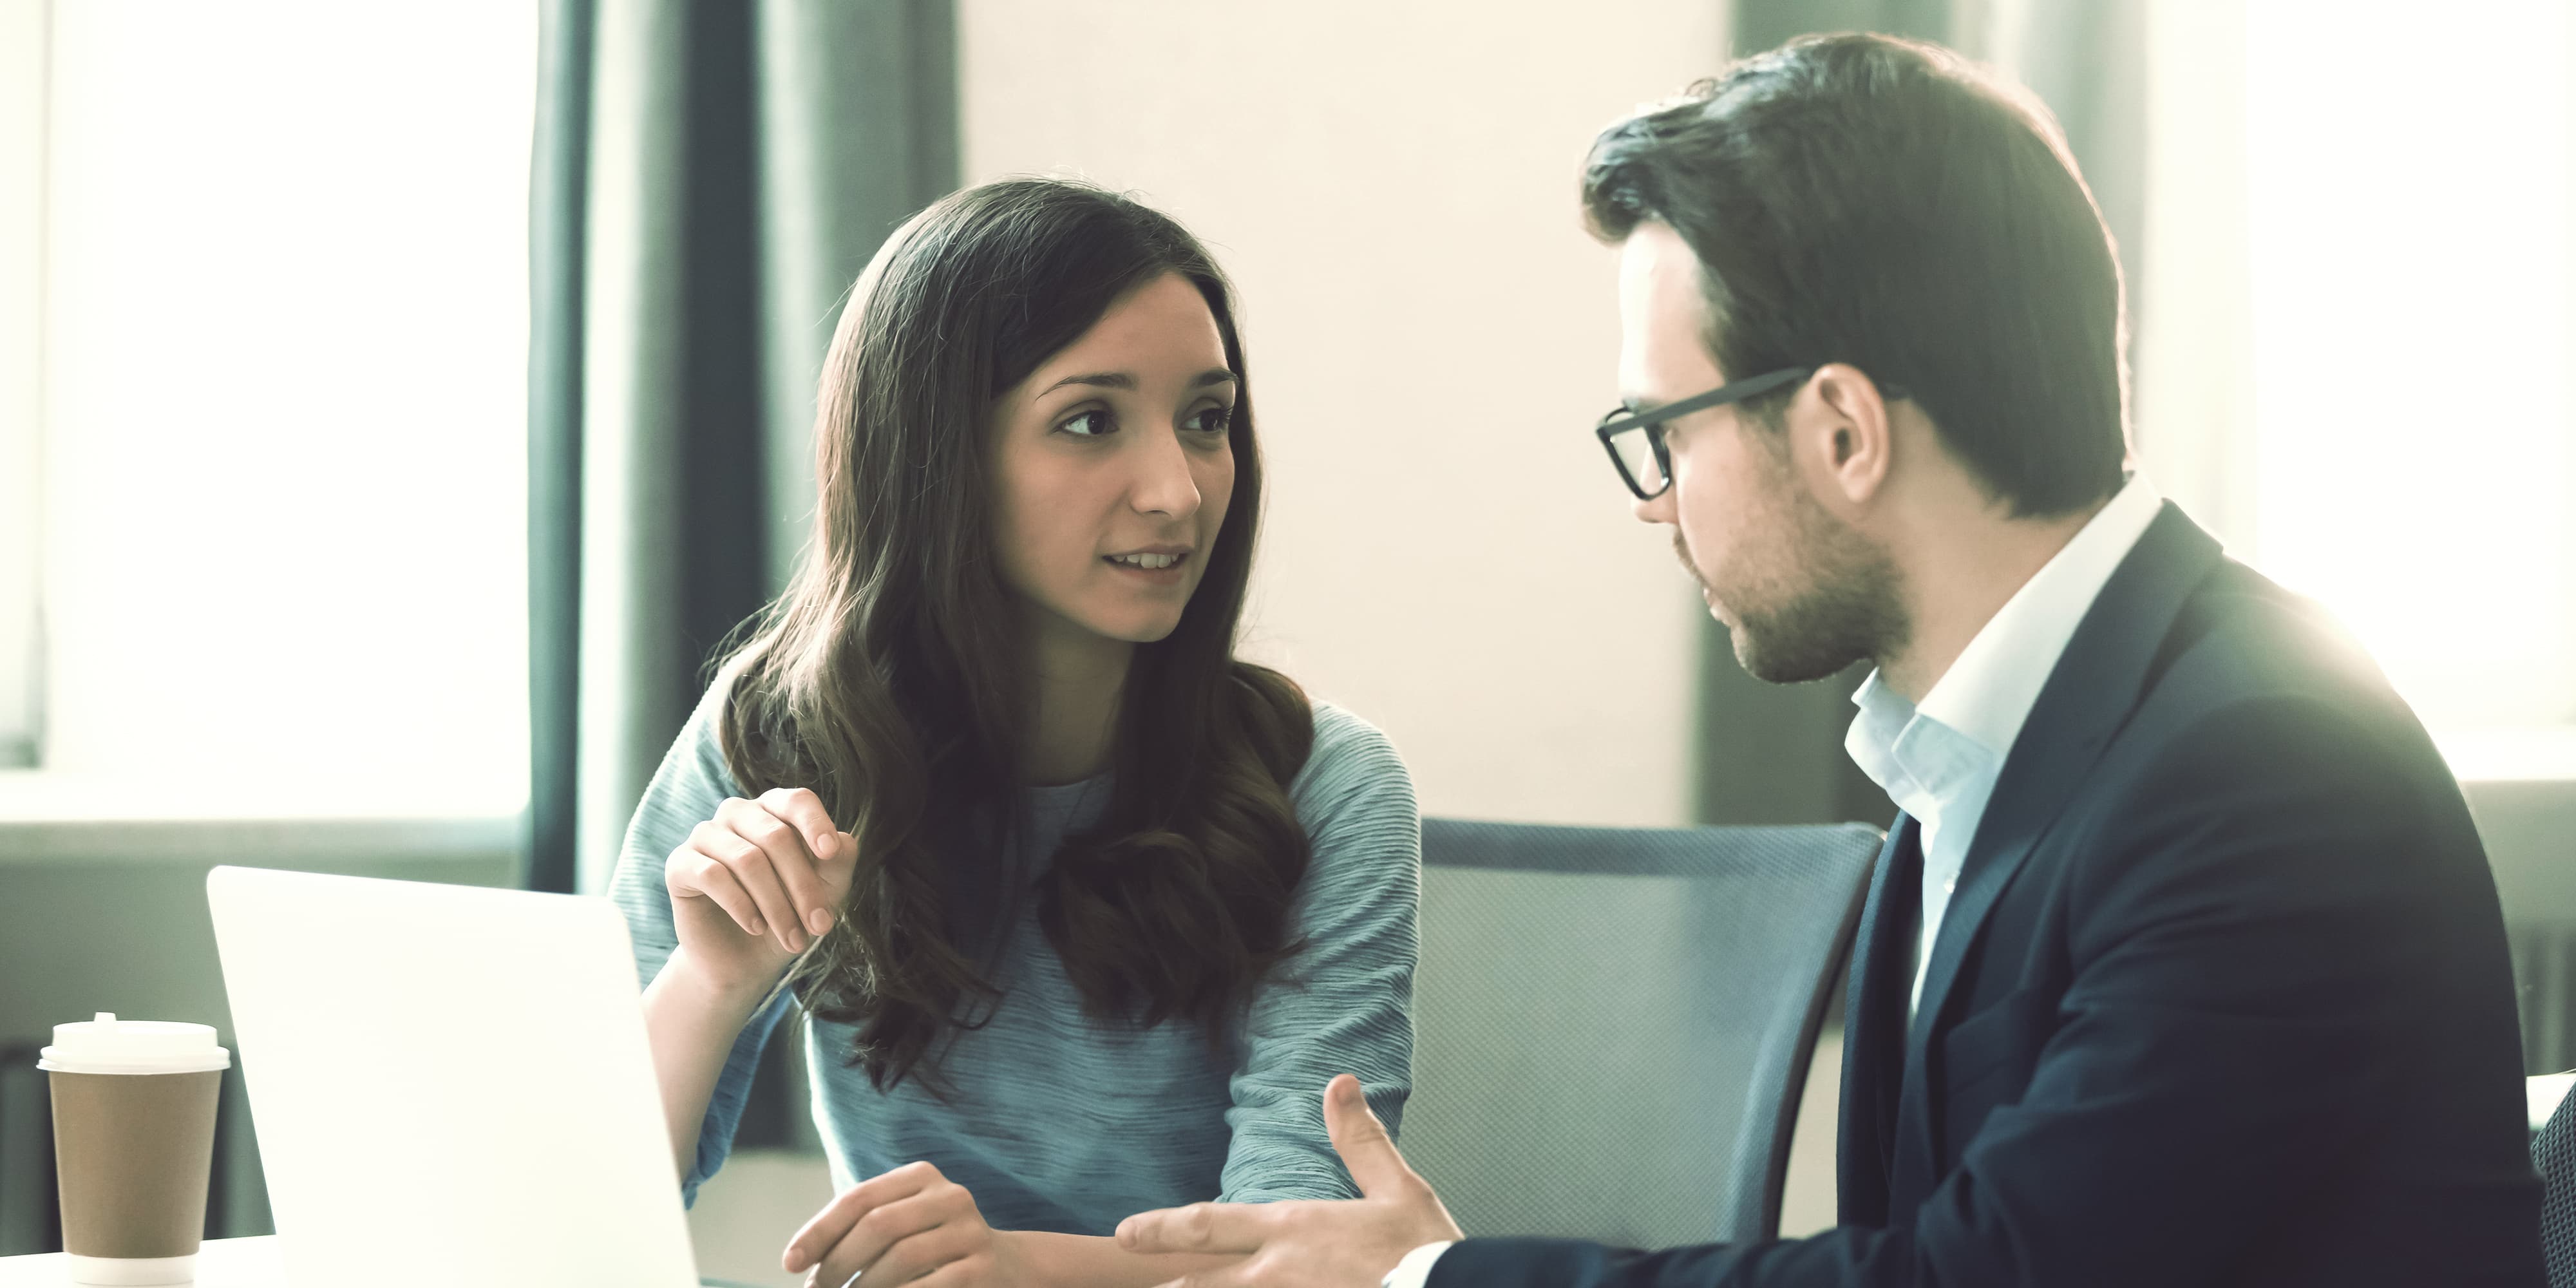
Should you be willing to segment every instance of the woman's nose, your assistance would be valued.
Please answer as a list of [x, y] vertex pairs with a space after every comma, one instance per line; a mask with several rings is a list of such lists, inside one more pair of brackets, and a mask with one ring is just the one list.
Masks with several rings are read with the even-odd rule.
[[1131, 505], [1141, 512], [1169, 515], [1174, 518], [1189, 518], [1198, 510], [1202, 500], [1187, 455], [1176, 434], [1140, 436], [1138, 470], [1131, 492]]

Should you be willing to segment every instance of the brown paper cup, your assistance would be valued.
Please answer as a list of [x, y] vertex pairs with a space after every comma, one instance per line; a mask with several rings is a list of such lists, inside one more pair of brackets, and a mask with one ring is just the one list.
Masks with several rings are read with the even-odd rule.
[[95, 1285], [160, 1285], [192, 1282], [205, 1218], [221, 1081], [230, 1056], [213, 1042], [214, 1031], [202, 1025], [124, 1021], [102, 1012], [94, 1022], [56, 1026], [57, 1044], [44, 1048], [39, 1064], [49, 1075], [63, 1234], [72, 1282]]
[[82, 1258], [157, 1259], [195, 1255], [204, 1227], [221, 1071], [163, 1074], [85, 1074], [50, 1072], [65, 1251]]

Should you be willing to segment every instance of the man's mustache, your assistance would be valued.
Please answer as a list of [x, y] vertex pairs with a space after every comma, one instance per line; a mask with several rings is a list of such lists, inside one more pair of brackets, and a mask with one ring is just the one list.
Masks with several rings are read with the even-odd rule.
[[1699, 570], [1687, 544], [1686, 534], [1676, 526], [1673, 536], [1673, 546], [1677, 558], [1685, 569], [1702, 587], [1704, 591], [1713, 591], [1705, 575]]

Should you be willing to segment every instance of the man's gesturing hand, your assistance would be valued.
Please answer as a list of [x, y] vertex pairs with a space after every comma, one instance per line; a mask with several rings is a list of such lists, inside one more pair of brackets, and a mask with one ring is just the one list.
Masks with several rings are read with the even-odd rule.
[[1462, 1234], [1430, 1187], [1404, 1163], [1385, 1129], [1367, 1105], [1357, 1079], [1347, 1074], [1334, 1078], [1324, 1093], [1324, 1115], [1332, 1142], [1364, 1195], [1360, 1200], [1246, 1205], [1206, 1203], [1133, 1215], [1116, 1230], [1119, 1245], [1134, 1252], [1246, 1254], [1246, 1260], [1226, 1269], [1202, 1272], [1174, 1282], [1180, 1288], [1375, 1288], [1405, 1254], [1424, 1244], [1460, 1238]]

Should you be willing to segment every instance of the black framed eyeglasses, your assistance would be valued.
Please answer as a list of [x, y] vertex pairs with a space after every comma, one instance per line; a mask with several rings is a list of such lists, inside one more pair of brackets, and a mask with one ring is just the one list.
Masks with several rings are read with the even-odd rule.
[[1683, 415], [1768, 394], [1806, 379], [1814, 368], [1784, 368], [1726, 384], [1707, 392], [1640, 412], [1621, 406], [1604, 415], [1595, 431], [1626, 485], [1639, 500], [1651, 500], [1669, 489], [1673, 475], [1666, 440], [1666, 423]]

